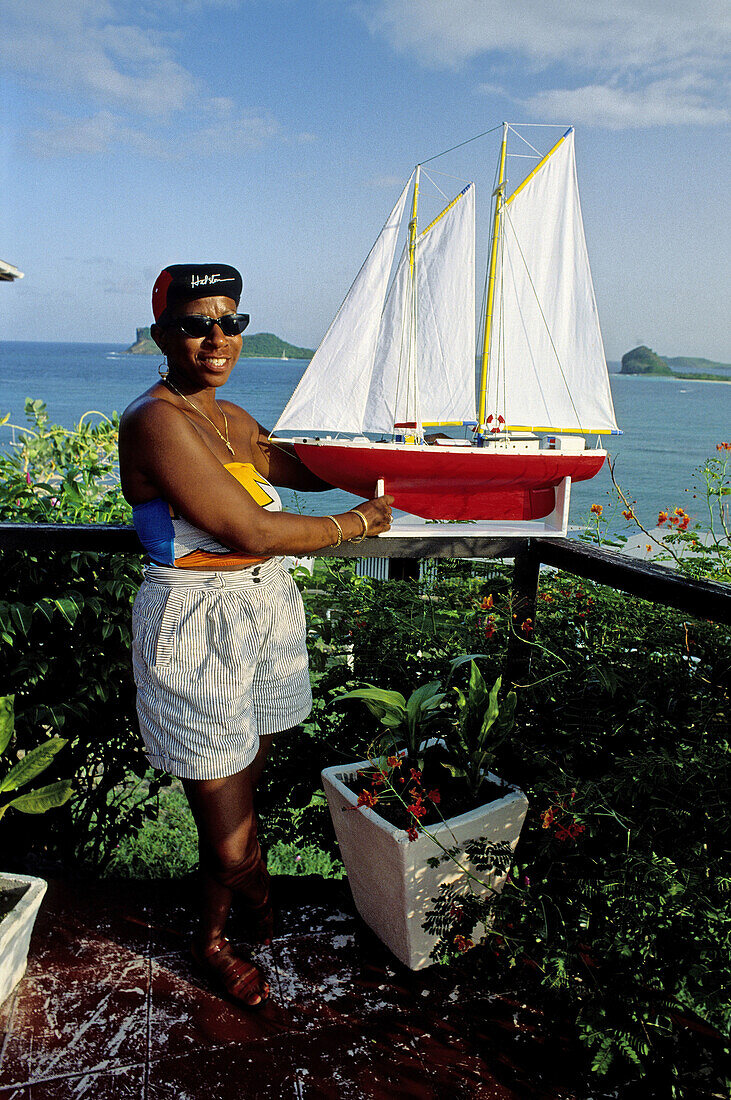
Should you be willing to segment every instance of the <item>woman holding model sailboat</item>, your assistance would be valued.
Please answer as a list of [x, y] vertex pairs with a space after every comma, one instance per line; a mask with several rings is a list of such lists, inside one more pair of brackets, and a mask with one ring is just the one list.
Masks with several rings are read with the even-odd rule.
[[290, 445], [272, 445], [267, 432], [243, 408], [217, 399], [239, 356], [248, 316], [237, 312], [242, 286], [239, 272], [224, 265], [174, 265], [163, 270], [153, 287], [153, 338], [167, 358], [167, 371], [125, 411], [120, 428], [120, 480], [149, 562], [133, 613], [133, 657], [140, 728], [151, 765], [181, 778], [197, 825], [202, 883], [200, 928], [193, 944], [193, 955], [208, 977], [244, 1007], [258, 1007], [268, 998], [268, 986], [257, 968], [232, 949], [223, 932], [235, 896], [247, 916], [249, 937], [268, 943], [273, 926], [268, 877], [257, 838], [254, 796], [274, 736], [300, 723], [311, 709], [302, 600], [278, 556], [307, 553], [388, 530], [391, 522], [390, 497], [379, 497], [335, 516], [306, 517], [282, 512], [275, 485], [314, 492], [331, 488], [303, 466]]

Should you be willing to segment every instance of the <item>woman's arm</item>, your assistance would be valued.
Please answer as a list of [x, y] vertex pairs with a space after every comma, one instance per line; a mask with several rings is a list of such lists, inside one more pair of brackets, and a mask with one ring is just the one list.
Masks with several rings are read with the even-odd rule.
[[[266, 511], [258, 505], [232, 475], [228, 473], [184, 414], [170, 402], [152, 399], [136, 403], [125, 415], [120, 426], [120, 463], [124, 493], [134, 504], [158, 495], [193, 524], [210, 533], [225, 546], [259, 557], [281, 554], [303, 554], [335, 544], [338, 540], [338, 529], [332, 519]], [[390, 498], [383, 497], [358, 505], [368, 523], [368, 534], [375, 535], [390, 528]], [[335, 515], [345, 541], [363, 534], [361, 519], [351, 511]]]

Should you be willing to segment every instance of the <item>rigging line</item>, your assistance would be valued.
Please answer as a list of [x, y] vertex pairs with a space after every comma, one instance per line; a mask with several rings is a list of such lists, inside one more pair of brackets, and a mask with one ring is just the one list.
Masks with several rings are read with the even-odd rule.
[[448, 200], [448, 196], [447, 196], [430, 176], [426, 170], [422, 169], [423, 174], [435, 188], [439, 193], [443, 199]]
[[521, 245], [512, 223], [510, 212], [506, 207], [505, 212], [512, 231], [532, 289], [534, 294], [535, 299], [557, 362], [573, 410], [577, 421], [579, 428], [583, 430], [581, 420], [575, 405], [564, 371], [559, 354], [555, 346], [550, 328], [546, 319], [532, 279], [531, 274], [522, 250]]
[[533, 160], [541, 158], [539, 152], [534, 155], [530, 154], [525, 154], [509, 153], [506, 155], [510, 158], [529, 159]]
[[490, 129], [455, 145], [429, 158], [427, 158], [421, 162], [422, 166], [451, 152], [481, 138], [501, 128], [502, 124], [498, 124]]
[[452, 173], [448, 173], [438, 170], [432, 169], [431, 171], [435, 174], [443, 175], [447, 178], [456, 180], [463, 183], [469, 183], [473, 181], [465, 177], [456, 176]]
[[508, 129], [512, 131], [515, 135], [537, 154], [540, 158], [541, 155], [538, 150], [519, 133], [515, 130], [511, 124], [508, 124]]

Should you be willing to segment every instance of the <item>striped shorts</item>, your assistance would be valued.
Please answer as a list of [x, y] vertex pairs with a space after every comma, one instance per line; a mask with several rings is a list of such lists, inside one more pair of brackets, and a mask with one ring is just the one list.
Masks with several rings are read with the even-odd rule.
[[154, 565], [146, 567], [144, 580], [133, 606], [133, 668], [137, 692], [137, 714], [147, 756], [153, 767], [185, 779], [212, 779], [234, 774], [253, 762], [260, 737], [291, 728], [308, 716], [312, 705], [305, 640], [305, 617], [300, 593], [279, 558], [273, 558], [260, 565], [232, 572], [193, 571]]

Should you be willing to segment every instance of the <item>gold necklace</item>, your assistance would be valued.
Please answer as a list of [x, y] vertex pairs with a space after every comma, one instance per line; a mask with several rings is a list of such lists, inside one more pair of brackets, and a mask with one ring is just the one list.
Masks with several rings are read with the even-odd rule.
[[225, 445], [232, 456], [236, 455], [234, 449], [230, 442], [229, 437], [227, 418], [223, 409], [219, 407], [223, 418], [225, 435], [221, 433], [211, 418], [206, 415], [198, 406], [176, 388], [168, 377], [163, 380], [173, 391], [209, 422]]

